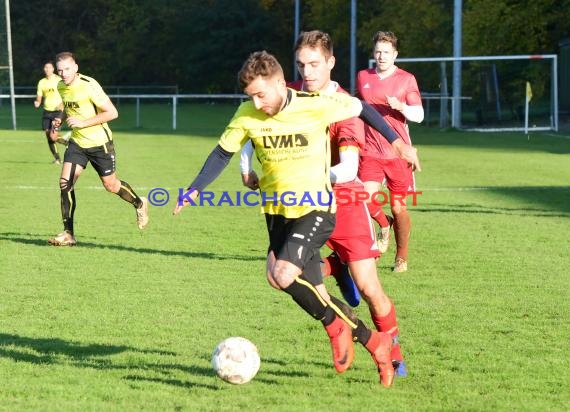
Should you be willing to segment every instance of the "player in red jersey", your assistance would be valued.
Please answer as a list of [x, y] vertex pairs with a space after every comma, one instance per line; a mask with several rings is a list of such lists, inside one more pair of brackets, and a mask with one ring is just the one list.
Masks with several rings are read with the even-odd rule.
[[[412, 145], [407, 122], [422, 122], [424, 117], [421, 97], [416, 79], [412, 74], [397, 67], [395, 61], [398, 54], [396, 36], [391, 32], [378, 31], [373, 38], [376, 67], [358, 72], [357, 77], [357, 94], [376, 109], [407, 143]], [[408, 163], [399, 159], [393, 149], [377, 131], [365, 125], [366, 145], [361, 157], [358, 175], [364, 183], [367, 192], [371, 195], [379, 190], [383, 181], [386, 180], [390, 194], [396, 249], [394, 272], [405, 272], [408, 267], [408, 246], [411, 229], [411, 222], [405, 198], [408, 193], [415, 190], [413, 170]], [[370, 215], [381, 227], [379, 242], [380, 249], [387, 249], [391, 223], [391, 219], [384, 214], [378, 202], [369, 202]]]
[[[398, 340], [398, 327], [394, 305], [383, 290], [377, 275], [376, 260], [380, 255], [377, 245], [375, 232], [365, 201], [355, 201], [357, 192], [363, 193], [365, 189], [361, 181], [357, 179], [360, 147], [364, 147], [364, 139], [362, 121], [357, 117], [330, 124], [329, 131], [331, 142], [331, 179], [336, 198], [344, 201], [337, 200], [336, 225], [326, 244], [335, 252], [324, 260], [324, 275], [335, 275], [345, 298], [353, 307], [359, 303], [359, 297], [351, 296], [353, 283], [347, 271], [342, 277], [344, 262], [348, 265], [357, 287], [369, 307], [372, 320], [378, 330], [389, 333], [393, 339], [392, 357], [397, 375], [405, 377], [406, 371]], [[339, 93], [348, 93], [335, 82], [331, 80], [331, 72], [335, 63], [332, 41], [329, 35], [320, 31], [301, 32], [296, 44], [296, 62], [302, 80], [287, 84], [293, 89], [324, 94]], [[251, 178], [256, 179], [254, 172], [251, 172], [247, 153], [242, 164], [242, 177], [245, 185], [249, 185]], [[326, 294], [326, 290], [318, 289], [322, 294]], [[398, 139], [397, 145], [403, 144], [402, 140]]]

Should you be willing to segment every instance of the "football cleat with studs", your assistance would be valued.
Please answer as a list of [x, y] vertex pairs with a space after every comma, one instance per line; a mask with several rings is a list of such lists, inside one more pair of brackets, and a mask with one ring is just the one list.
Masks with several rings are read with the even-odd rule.
[[366, 345], [366, 349], [371, 353], [373, 359], [376, 363], [380, 378], [380, 381], [383, 386], [388, 387], [392, 386], [394, 380], [395, 372], [391, 358], [392, 342], [392, 338], [388, 333], [382, 332], [372, 331], [372, 335], [369, 341]]
[[380, 232], [378, 234], [378, 239], [377, 241], [379, 252], [383, 254], [388, 250], [390, 237], [390, 231], [393, 225], [394, 218], [388, 215], [387, 214], [387, 218], [389, 222], [389, 226], [380, 228]]
[[401, 257], [396, 257], [395, 262], [393, 269], [393, 272], [398, 273], [406, 272], [408, 269], [408, 261]]
[[354, 358], [354, 346], [352, 336], [352, 330], [348, 324], [344, 320], [337, 316], [336, 316], [334, 322], [324, 327], [329, 337], [332, 349], [334, 366], [338, 373], [343, 373], [350, 367]]
[[54, 237], [49, 239], [48, 238], [48, 243], [54, 246], [74, 246], [78, 243], [74, 237], [71, 233], [67, 231], [63, 231]]
[[146, 227], [149, 221], [149, 216], [148, 199], [145, 197], [141, 197], [142, 204], [141, 207], [140, 207], [136, 209], [137, 221], [138, 228], [142, 230]]

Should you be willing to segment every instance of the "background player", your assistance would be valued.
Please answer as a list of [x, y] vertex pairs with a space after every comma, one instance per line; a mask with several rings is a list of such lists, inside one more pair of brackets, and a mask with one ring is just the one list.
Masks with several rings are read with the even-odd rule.
[[[137, 224], [140, 229], [144, 229], [148, 223], [148, 202], [146, 198], [138, 196], [127, 182], [118, 179], [115, 170], [115, 153], [111, 131], [107, 123], [119, 116], [116, 108], [95, 79], [78, 73], [78, 66], [72, 53], [64, 52], [56, 56], [57, 70], [62, 79], [58, 85], [58, 90], [62, 98], [65, 111], [67, 125], [72, 129], [72, 136], [64, 156], [64, 162], [60, 177], [61, 203], [64, 231], [47, 241], [54, 246], [72, 246], [76, 244], [73, 221], [76, 206], [74, 186], [89, 161], [93, 166], [107, 191], [114, 193], [136, 208]], [[55, 119], [54, 125], [59, 127], [62, 119]]]
[[[392, 340], [389, 334], [368, 330], [360, 320], [347, 318], [333, 300], [328, 300], [317, 291], [316, 286], [322, 283], [320, 268], [320, 248], [333, 231], [335, 220], [335, 204], [295, 204], [278, 202], [279, 193], [308, 193], [314, 200], [325, 191], [327, 196], [331, 196], [329, 139], [326, 130], [330, 123], [357, 115], [363, 111], [361, 101], [346, 95], [312, 95], [296, 92], [286, 87], [283, 71], [275, 57], [265, 52], [255, 52], [247, 59], [239, 73], [239, 83], [251, 99], [241, 104], [212, 152], [174, 210], [176, 215], [220, 174], [235, 153], [249, 140], [253, 141], [257, 157], [261, 163], [263, 174], [259, 181], [259, 187], [269, 201], [263, 203], [262, 208], [265, 215], [270, 243], [267, 258], [267, 278], [272, 286], [289, 294], [297, 304], [313, 317], [323, 323], [331, 342], [335, 367], [339, 373], [348, 369], [354, 356], [353, 339], [363, 344], [372, 355], [380, 373], [380, 380], [385, 387], [392, 384], [394, 372], [390, 357]], [[279, 144], [279, 139], [294, 136], [295, 145]]]
[[[398, 55], [397, 39], [393, 32], [378, 31], [373, 38], [376, 68], [359, 71], [357, 75], [357, 90], [360, 97], [375, 108], [409, 145], [411, 141], [407, 121], [419, 122], [423, 121], [424, 115], [420, 93], [415, 77], [410, 73], [399, 68], [394, 64]], [[365, 125], [366, 137], [365, 149], [361, 154], [359, 175], [370, 195], [379, 190], [385, 178], [390, 195], [396, 245], [394, 272], [405, 272], [408, 268], [408, 246], [411, 229], [411, 222], [405, 199], [408, 192], [416, 190], [412, 169], [407, 162], [402, 161], [376, 130]], [[379, 243], [381, 249], [387, 248], [391, 222], [382, 211], [381, 206], [370, 201], [368, 205], [372, 218], [378, 222], [381, 228]]]
[[54, 157], [53, 164], [61, 164], [61, 159], [57, 148], [56, 143], [67, 144], [67, 140], [63, 138], [59, 138], [58, 131], [52, 127], [52, 123], [57, 117], [61, 121], [63, 114], [62, 100], [57, 90], [57, 85], [61, 79], [58, 75], [54, 73], [55, 68], [53, 62], [49, 61], [44, 64], [43, 71], [46, 76], [38, 81], [37, 88], [36, 98], [33, 103], [35, 108], [39, 108], [43, 99], [42, 129], [45, 134], [50, 151]]

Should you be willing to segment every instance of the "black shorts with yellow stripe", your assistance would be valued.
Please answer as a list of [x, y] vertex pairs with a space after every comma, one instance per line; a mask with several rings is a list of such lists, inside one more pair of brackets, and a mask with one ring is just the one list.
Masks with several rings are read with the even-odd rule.
[[268, 251], [273, 251], [277, 259], [288, 261], [301, 269], [304, 275], [311, 284], [316, 285], [323, 283], [320, 265], [321, 259], [320, 250], [334, 230], [336, 220], [333, 213], [321, 211], [314, 211], [298, 218], [290, 219], [280, 215], [265, 214], [270, 243]]
[[108, 141], [105, 145], [89, 148], [83, 148], [78, 145], [71, 139], [64, 155], [64, 162], [74, 163], [86, 168], [88, 163], [92, 164], [100, 177], [111, 175], [115, 172], [115, 151], [113, 141]]

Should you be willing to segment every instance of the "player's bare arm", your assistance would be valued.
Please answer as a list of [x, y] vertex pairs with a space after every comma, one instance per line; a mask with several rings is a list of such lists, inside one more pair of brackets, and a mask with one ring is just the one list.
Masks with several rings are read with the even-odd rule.
[[421, 167], [419, 159], [416, 148], [412, 146], [407, 144], [400, 138], [391, 143], [391, 144], [397, 155], [401, 158], [407, 161], [413, 170], [421, 171]]
[[118, 112], [111, 100], [109, 99], [102, 105], [98, 107], [100, 113], [90, 118], [86, 119], [82, 119], [78, 117], [73, 116], [67, 117], [67, 125], [72, 128], [83, 128], [92, 126], [112, 121], [118, 117]]
[[173, 211], [173, 214], [176, 215], [180, 213], [184, 207], [188, 206], [190, 203], [190, 201], [194, 201], [199, 195], [199, 191], [197, 189], [193, 188], [188, 188], [177, 200], [176, 205]]
[[257, 190], [259, 187], [259, 179], [255, 171], [251, 170], [250, 172], [241, 174], [242, 178], [242, 184], [252, 190]]

